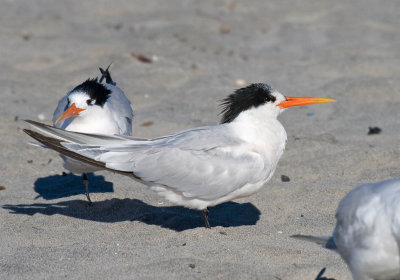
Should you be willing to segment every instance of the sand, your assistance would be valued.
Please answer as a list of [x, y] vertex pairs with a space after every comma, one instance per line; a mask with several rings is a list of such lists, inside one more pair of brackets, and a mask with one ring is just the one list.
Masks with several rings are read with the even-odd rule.
[[[0, 185], [6, 189], [0, 190], [0, 279], [314, 279], [322, 268], [327, 267], [324, 276], [339, 279], [352, 279], [340, 255], [313, 244], [291, 238], [293, 234], [330, 235], [335, 223], [335, 211], [339, 201], [348, 191], [362, 183], [398, 177], [400, 173], [399, 160], [400, 151], [398, 115], [400, 103], [400, 30], [399, 20], [400, 2], [396, 1], [210, 1], [48, 1], [22, 1], [3, 0], [0, 11]], [[287, 96], [318, 96], [335, 98], [338, 102], [288, 109], [280, 118], [288, 133], [286, 150], [271, 181], [256, 195], [220, 205], [210, 209], [211, 230], [205, 229], [199, 212], [171, 205], [144, 186], [127, 178], [107, 172], [99, 172], [89, 178], [93, 208], [87, 205], [82, 182], [77, 175], [62, 176], [62, 161], [55, 152], [27, 145], [30, 140], [20, 129], [29, 127], [21, 119], [31, 119], [49, 123], [58, 100], [76, 85], [99, 74], [97, 67], [105, 67], [112, 62], [111, 75], [132, 101], [135, 110], [134, 135], [140, 137], [154, 137], [191, 127], [218, 123], [218, 102], [238, 87], [253, 82], [267, 82]], [[368, 135], [368, 128], [377, 126], [382, 129], [380, 134]], [[290, 182], [282, 182], [281, 175], [289, 176]], [[138, 59], [141, 55], [150, 59], [151, 63]]]

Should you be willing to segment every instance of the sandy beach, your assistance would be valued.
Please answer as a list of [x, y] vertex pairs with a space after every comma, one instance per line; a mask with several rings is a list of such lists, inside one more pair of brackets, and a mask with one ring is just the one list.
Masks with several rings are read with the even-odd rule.
[[[335, 212], [339, 201], [347, 192], [362, 183], [400, 177], [399, 107], [400, 103], [400, 1], [344, 1], [174, 1], [48, 1], [24, 1], [2, 0], [0, 13], [0, 279], [313, 279], [326, 266], [325, 278], [351, 279], [351, 274], [338, 254], [313, 244], [291, 238], [292, 234], [330, 235], [335, 224]], [[111, 64], [111, 75], [132, 102], [135, 114], [134, 136], [150, 138], [197, 126], [217, 124], [220, 120], [218, 102], [236, 89], [253, 82], [266, 82], [287, 96], [319, 96], [337, 99], [335, 103], [290, 108], [279, 117], [288, 134], [286, 149], [271, 180], [255, 195], [219, 205], [210, 209], [211, 230], [205, 229], [200, 212], [173, 205], [129, 178], [103, 171], [89, 176], [92, 207], [87, 204], [81, 177], [71, 174], [63, 175], [62, 161], [56, 152], [28, 145], [31, 140], [21, 129], [30, 127], [22, 119], [30, 119], [49, 124], [58, 100], [86, 78], [99, 76], [98, 68]], [[381, 133], [368, 135], [369, 127], [380, 127]], [[282, 180], [282, 175], [289, 177], [290, 181]]]

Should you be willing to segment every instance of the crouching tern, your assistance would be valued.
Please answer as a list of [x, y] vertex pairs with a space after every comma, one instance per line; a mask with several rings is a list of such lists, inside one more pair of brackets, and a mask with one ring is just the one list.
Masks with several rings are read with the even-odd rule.
[[[114, 135], [119, 134], [128, 136], [132, 135], [132, 123], [133, 113], [130, 102], [122, 91], [111, 78], [108, 67], [104, 70], [100, 68], [101, 74], [100, 79], [89, 79], [77, 86], [69, 92], [60, 100], [56, 109], [53, 115], [53, 124], [55, 127], [69, 131], [89, 133], [106, 134]], [[83, 163], [72, 158], [62, 155], [64, 168], [74, 173], [82, 174], [86, 193], [87, 200], [91, 203], [89, 193], [87, 173], [99, 170], [99, 168], [94, 166]]]
[[158, 138], [146, 140], [123, 136], [93, 135], [66, 131], [32, 121], [27, 121], [37, 129], [40, 133], [25, 129], [26, 133], [45, 145], [67, 156], [93, 166], [131, 176], [174, 204], [202, 211], [206, 228], [210, 227], [208, 219], [208, 207], [238, 198], [245, 197], [255, 193], [271, 178], [285, 147], [287, 137], [284, 127], [277, 119], [278, 115], [288, 107], [336, 101], [328, 98], [310, 97], [286, 97], [267, 84], [257, 83], [237, 90], [222, 101], [221, 123], [218, 125], [193, 128]]
[[348, 193], [340, 202], [336, 214], [336, 226], [331, 237], [318, 237], [303, 235], [294, 235], [293, 237], [315, 242], [325, 246], [329, 249], [336, 250], [347, 264], [355, 280], [365, 280], [369, 279], [384, 280], [400, 279], [400, 178], [374, 183], [361, 185]]

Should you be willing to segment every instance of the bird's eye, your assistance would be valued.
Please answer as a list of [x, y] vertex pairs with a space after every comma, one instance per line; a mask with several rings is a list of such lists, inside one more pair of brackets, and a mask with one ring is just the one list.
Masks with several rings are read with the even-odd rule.
[[267, 99], [267, 101], [272, 101], [273, 104], [276, 100], [276, 97], [270, 94]]
[[93, 99], [89, 99], [85, 102], [89, 105], [93, 105], [94, 101]]

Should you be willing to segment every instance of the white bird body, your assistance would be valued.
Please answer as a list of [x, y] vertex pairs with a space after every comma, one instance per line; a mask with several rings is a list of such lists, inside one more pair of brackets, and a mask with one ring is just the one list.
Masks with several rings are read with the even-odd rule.
[[[160, 195], [175, 204], [203, 211], [207, 228], [209, 223], [204, 214], [207, 207], [238, 198], [248, 196], [258, 191], [272, 176], [285, 147], [287, 136], [285, 130], [277, 118], [280, 113], [290, 106], [327, 102], [332, 102], [332, 99], [304, 97], [300, 98], [286, 97], [265, 84], [254, 84], [237, 91], [224, 100], [221, 124], [190, 129], [166, 136], [149, 140], [135, 139], [131, 137], [78, 134], [62, 131], [29, 121], [35, 128], [55, 139], [41, 139], [40, 134], [25, 130], [31, 136], [52, 148], [71, 157], [105, 168], [134, 175], [135, 179], [145, 184]], [[50, 142], [57, 139], [59, 143], [54, 146]]]
[[358, 280], [365, 279], [373, 279], [377, 280], [392, 279], [400, 279], [400, 179], [393, 179], [385, 181], [371, 184], [361, 185], [347, 194], [341, 201], [336, 214], [337, 224], [333, 234], [333, 239], [336, 245], [337, 250], [348, 265], [353, 275], [353, 278]]
[[[128, 136], [132, 135], [132, 125], [133, 113], [130, 102], [127, 98], [124, 93], [112, 80], [108, 68], [105, 71], [100, 68], [102, 75], [99, 81], [97, 79], [88, 80], [79, 85], [69, 92], [60, 100], [56, 109], [54, 112], [52, 121], [54, 126], [64, 130], [85, 133], [113, 135], [124, 135]], [[87, 197], [90, 202], [86, 173], [93, 172], [101, 169], [100, 168], [89, 165], [61, 154], [63, 161], [63, 167], [73, 173], [83, 174]], [[104, 83], [101, 82], [105, 79]]]
[[[109, 169], [131, 172], [152, 190], [175, 204], [195, 209], [201, 210], [236, 198], [248, 196], [256, 192], [272, 177], [279, 159], [284, 151], [287, 138], [284, 128], [276, 118], [279, 111], [260, 110], [259, 108], [245, 111], [233, 121], [225, 124], [195, 128], [151, 140], [133, 140], [127, 137], [122, 139], [118, 138], [97, 148], [95, 140], [91, 146], [64, 143], [66, 147], [76, 152], [104, 163]], [[285, 97], [281, 96], [278, 102], [283, 101]]]
[[[88, 108], [86, 101], [88, 98], [87, 93], [74, 90], [70, 92], [60, 100], [56, 109], [53, 115], [53, 124], [55, 127], [70, 131], [94, 134], [123, 135], [129, 136], [132, 135], [132, 125], [133, 113], [130, 102], [120, 88], [111, 84], [104, 83], [103, 85], [111, 92], [107, 100], [102, 107], [98, 106], [93, 106], [78, 115], [61, 121], [57, 123], [57, 120], [65, 110], [68, 105], [68, 99], [71, 99], [70, 104], [75, 103], [77, 108]], [[86, 173], [96, 171], [100, 169], [62, 155], [63, 161], [63, 167], [73, 173]]]
[[400, 279], [400, 178], [380, 182], [361, 185], [349, 192], [340, 202], [336, 214], [336, 226], [331, 237], [319, 237], [304, 235], [294, 235], [293, 237], [317, 243], [338, 252], [347, 264], [355, 280], [389, 280]]
[[[285, 147], [286, 137], [285, 130], [279, 122], [263, 123], [266, 127], [261, 134], [257, 125], [247, 125], [240, 120], [228, 124], [185, 131], [183, 134], [173, 135], [165, 139], [156, 146], [163, 147], [166, 142], [170, 142], [168, 150], [152, 154], [157, 148], [153, 147], [149, 150], [144, 151], [140, 156], [136, 152], [134, 156], [128, 153], [127, 157], [131, 158], [134, 163], [114, 163], [114, 158], [118, 153], [113, 154], [111, 147], [109, 152], [95, 158], [101, 161], [107, 161], [106, 166], [113, 169], [124, 170], [134, 170], [134, 174], [141, 178], [151, 189], [175, 204], [199, 210], [238, 198], [251, 195], [259, 190], [272, 176]], [[185, 137], [184, 142], [180, 142], [180, 137]], [[271, 132], [279, 130], [279, 134]]]

